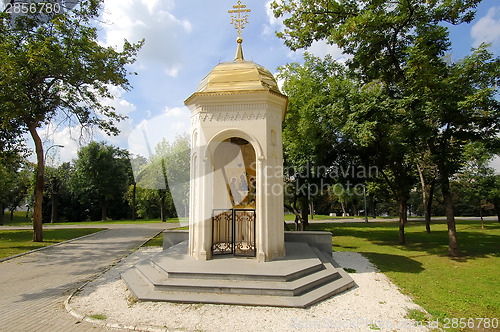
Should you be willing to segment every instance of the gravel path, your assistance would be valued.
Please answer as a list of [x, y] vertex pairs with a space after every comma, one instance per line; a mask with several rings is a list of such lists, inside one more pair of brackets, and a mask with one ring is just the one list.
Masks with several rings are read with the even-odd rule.
[[143, 248], [124, 259], [114, 267], [87, 285], [83, 289], [68, 300], [66, 307], [71, 313], [81, 319], [110, 327], [119, 327], [144, 331], [242, 331], [371, 331], [375, 330], [396, 331], [427, 331], [427, 328], [405, 318], [409, 309], [425, 310], [415, 304], [406, 296], [366, 259], [358, 253], [346, 252], [334, 253], [334, 258], [342, 267], [355, 269], [356, 273], [350, 274], [358, 286], [350, 290], [314, 305], [307, 309], [200, 304], [185, 304], [142, 302], [135, 302], [119, 274], [139, 261], [161, 250], [160, 248]]

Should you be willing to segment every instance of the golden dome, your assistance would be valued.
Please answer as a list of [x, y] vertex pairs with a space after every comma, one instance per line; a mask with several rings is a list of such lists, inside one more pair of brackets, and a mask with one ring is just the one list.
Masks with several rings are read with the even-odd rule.
[[281, 94], [276, 81], [271, 72], [264, 67], [251, 61], [246, 61], [237, 59], [234, 61], [220, 63], [202, 80], [198, 87], [197, 92], [217, 92], [240, 91], [254, 91], [258, 90], [265, 91], [272, 91]]

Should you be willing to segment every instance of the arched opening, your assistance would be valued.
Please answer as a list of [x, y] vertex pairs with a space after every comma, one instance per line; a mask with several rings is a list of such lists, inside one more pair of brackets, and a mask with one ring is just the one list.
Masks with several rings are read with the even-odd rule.
[[231, 137], [217, 144], [212, 157], [214, 171], [212, 225], [212, 255], [233, 254], [237, 256], [255, 256], [256, 250], [255, 246], [256, 198], [257, 183], [256, 164], [256, 155], [255, 150], [250, 142], [240, 137]]

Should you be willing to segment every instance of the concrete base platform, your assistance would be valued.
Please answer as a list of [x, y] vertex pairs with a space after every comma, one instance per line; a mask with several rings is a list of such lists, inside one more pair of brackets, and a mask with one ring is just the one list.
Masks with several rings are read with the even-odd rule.
[[306, 307], [355, 286], [354, 281], [332, 258], [316, 248], [305, 243], [295, 242], [285, 242], [287, 255], [280, 259], [269, 262], [258, 262], [254, 259], [242, 258], [231, 256], [215, 256], [213, 260], [199, 261], [187, 254], [187, 241], [173, 246], [123, 273], [122, 278], [136, 297], [142, 301], [163, 301], [189, 303], [210, 303], [290, 307]]

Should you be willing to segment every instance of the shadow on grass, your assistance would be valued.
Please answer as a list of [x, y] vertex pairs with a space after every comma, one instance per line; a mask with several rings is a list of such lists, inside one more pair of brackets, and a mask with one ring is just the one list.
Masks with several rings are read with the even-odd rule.
[[[442, 256], [448, 256], [448, 233], [446, 223], [433, 223], [431, 233], [426, 233], [424, 223], [420, 222], [413, 222], [406, 225], [405, 229], [406, 245], [398, 244], [398, 223], [371, 223], [367, 224], [363, 223], [327, 224], [312, 224], [307, 230], [323, 230], [333, 232], [333, 246], [344, 250], [355, 251], [363, 246], [365, 252], [369, 252], [376, 248], [366, 248], [370, 243], [380, 247], [375, 250], [380, 252], [389, 251], [396, 253], [395, 249], [403, 251], [402, 256], [412, 256], [420, 254]], [[457, 221], [457, 236], [461, 254], [460, 261], [500, 255], [500, 224], [496, 222], [490, 222], [483, 231], [477, 221], [465, 221]]]
[[421, 262], [419, 262], [409, 257], [398, 255], [370, 252], [364, 252], [363, 255], [367, 257], [381, 272], [394, 272], [415, 273], [419, 273], [425, 270], [424, 269]]

